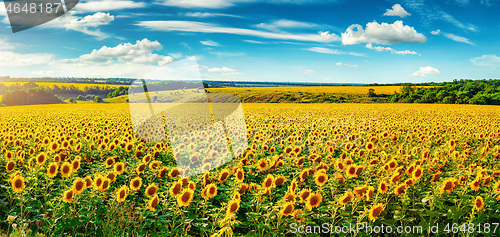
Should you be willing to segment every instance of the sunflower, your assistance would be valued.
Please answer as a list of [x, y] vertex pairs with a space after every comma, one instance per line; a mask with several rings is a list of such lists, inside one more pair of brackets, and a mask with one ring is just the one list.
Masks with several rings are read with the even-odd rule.
[[155, 211], [156, 206], [159, 204], [159, 199], [158, 195], [156, 195], [150, 199], [148, 203], [148, 209], [151, 211]]
[[179, 171], [177, 167], [174, 167], [169, 173], [169, 177], [172, 178], [174, 178], [178, 176], [179, 175]]
[[418, 166], [416, 166], [414, 170], [412, 175], [415, 180], [417, 180], [421, 178], [422, 174], [422, 168], [419, 164]]
[[72, 172], [76, 172], [80, 167], [81, 161], [80, 159], [75, 159], [74, 161], [73, 159], [72, 166]]
[[93, 181], [91, 177], [90, 176], [86, 176], [85, 178], [86, 188], [88, 188], [92, 187], [93, 183]]
[[257, 166], [260, 171], [262, 171], [267, 170], [268, 166], [268, 164], [266, 160], [264, 159], [262, 159], [258, 161]]
[[226, 169], [223, 169], [218, 179], [220, 181], [218, 182], [224, 183], [222, 182], [226, 181], [229, 176], [230, 172]]
[[111, 157], [107, 158], [105, 162], [106, 166], [106, 168], [108, 168], [112, 167], [115, 162], [115, 161], [114, 157]]
[[71, 174], [72, 170], [72, 166], [68, 162], [64, 162], [61, 166], [60, 172], [61, 172], [62, 177], [67, 177]]
[[406, 185], [409, 186], [413, 186], [415, 184], [415, 180], [412, 178], [408, 178], [405, 182]]
[[431, 182], [433, 183], [438, 181], [440, 177], [441, 172], [436, 172], [438, 173], [435, 173], [430, 181]]
[[364, 195], [367, 188], [366, 185], [361, 185], [363, 186], [357, 187], [353, 190], [354, 194], [356, 194], [357, 197], [360, 198]]
[[145, 191], [145, 195], [149, 198], [151, 198], [155, 196], [158, 190], [159, 189], [157, 185], [153, 183], [153, 184], [148, 185]]
[[216, 196], [217, 195], [217, 191], [218, 187], [214, 184], [213, 183], [206, 186], [208, 187], [204, 188], [207, 190], [206, 193], [206, 194], [208, 198], [212, 198]]
[[[175, 197], [181, 192], [182, 188], [182, 183], [178, 181], [177, 181], [173, 183], [169, 190], [169, 192], [171, 197]], [[155, 192], [156, 194], [156, 191]]]
[[144, 174], [145, 168], [146, 168], [146, 164], [143, 163], [139, 164], [136, 168], [137, 175], [138, 174]]
[[381, 204], [377, 204], [373, 206], [372, 207], [369, 211], [369, 221], [370, 219], [373, 223], [376, 219], [384, 209], [384, 206]]
[[190, 206], [189, 205], [193, 197], [194, 191], [188, 188], [188, 189], [183, 190], [181, 194], [177, 196], [177, 202], [180, 207], [186, 206]]
[[454, 186], [454, 183], [455, 179], [451, 178], [449, 178], [445, 180], [441, 186], [439, 190], [440, 190], [440, 193], [444, 193], [445, 191], [449, 193], [453, 190]]
[[394, 194], [397, 196], [401, 196], [403, 192], [404, 192], [406, 187], [405, 183], [403, 183], [399, 185], [394, 189]]
[[475, 180], [470, 184], [470, 186], [472, 190], [477, 191], [479, 190], [479, 187], [481, 183], [481, 176], [477, 176]]
[[122, 174], [124, 171], [125, 164], [122, 162], [116, 162], [118, 163], [114, 164], [114, 172], [117, 174]]
[[153, 161], [149, 163], [149, 168], [154, 171], [157, 171], [160, 166], [162, 162], [160, 161]]
[[367, 201], [370, 201], [372, 197], [374, 192], [374, 188], [370, 186], [370, 187], [367, 188], [366, 197]]
[[307, 198], [306, 201], [306, 207], [310, 210], [319, 206], [322, 201], [322, 197], [321, 194], [312, 192]]
[[80, 178], [76, 178], [73, 182], [73, 186], [72, 186], [75, 193], [77, 195], [81, 194], [85, 189], [86, 187], [86, 183], [84, 179]]
[[126, 143], [125, 146], [125, 150], [127, 153], [131, 152], [133, 148], [133, 144], [131, 143]]
[[284, 176], [280, 175], [276, 177], [274, 181], [274, 185], [277, 186], [275, 187], [283, 185], [286, 180], [286, 178]]
[[483, 180], [482, 185], [485, 186], [489, 185], [491, 181], [491, 176], [486, 176]]
[[23, 190], [24, 189], [26, 185], [25, 186], [25, 181], [24, 177], [20, 174], [15, 174], [11, 179], [10, 181], [12, 186], [12, 188], [15, 192], [19, 192]]
[[227, 209], [227, 215], [231, 215], [235, 213], [239, 209], [240, 205], [240, 201], [238, 200], [234, 200], [234, 199], [230, 201], [229, 201]]
[[306, 178], [307, 179], [309, 175], [309, 169], [305, 169], [303, 170], [302, 170], [299, 176], [301, 182], [305, 182]]
[[49, 164], [47, 171], [47, 175], [51, 178], [55, 177], [57, 175], [59, 166], [58, 165], [56, 162], [53, 162]]
[[243, 183], [241, 183], [239, 190], [238, 188], [238, 192], [241, 196], [242, 195], [248, 190], [249, 186], [247, 184]]
[[266, 178], [264, 180], [262, 184], [263, 188], [267, 189], [271, 189], [273, 187], [274, 183], [274, 178], [272, 174], [268, 174]]
[[129, 185], [131, 190], [136, 191], [137, 191], [141, 188], [142, 184], [142, 179], [139, 177], [135, 177], [137, 178], [133, 178], [130, 182]]
[[397, 183], [400, 179], [399, 173], [398, 175], [397, 173], [393, 175], [390, 179], [390, 183], [392, 184]]
[[287, 192], [283, 198], [284, 198], [285, 202], [291, 202], [295, 203], [296, 199], [296, 197], [295, 193], [291, 192]]
[[342, 198], [340, 198], [339, 203], [343, 206], [354, 199], [354, 195], [350, 192], [346, 192]]
[[357, 173], [357, 166], [354, 164], [353, 164], [349, 166], [347, 170], [347, 174], [349, 178], [357, 177], [358, 176]]
[[49, 146], [50, 150], [54, 152], [58, 150], [58, 143], [56, 142], [52, 142]]
[[65, 191], [63, 195], [63, 201], [66, 203], [68, 203], [72, 201], [74, 197], [74, 190], [72, 189]]
[[95, 178], [94, 186], [96, 188], [94, 189], [101, 190], [102, 185], [104, 180], [104, 178], [101, 174], [97, 174]]
[[279, 214], [282, 216], [287, 216], [291, 214], [294, 210], [294, 203], [292, 202], [287, 202], [285, 204], [284, 202], [283, 208], [280, 210]]
[[45, 161], [46, 163], [47, 157], [46, 159], [46, 154], [42, 152], [43, 153], [38, 154], [38, 156], [36, 158], [37, 165], [41, 165], [40, 166], [44, 165]]
[[315, 176], [315, 181], [316, 185], [321, 186], [323, 186], [328, 180], [328, 175], [326, 173], [322, 172], [317, 172]]
[[238, 182], [243, 182], [245, 177], [244, 174], [244, 173], [243, 169], [239, 168], [238, 168], [236, 172], [236, 176], [235, 174], [236, 180]]
[[113, 171], [109, 171], [106, 176], [106, 178], [107, 178], [111, 181], [109, 182], [113, 182], [115, 180], [116, 176], [115, 172]]
[[378, 187], [379, 191], [379, 192], [384, 193], [388, 191], [388, 186], [386, 182], [385, 181], [381, 181]]
[[301, 222], [304, 221], [304, 217], [303, 216], [304, 212], [301, 210], [295, 210], [292, 214], [293, 219], [297, 222]]
[[478, 210], [481, 210], [484, 206], [484, 202], [482, 197], [481, 196], [477, 196], [474, 203], [474, 208]]
[[303, 189], [299, 194], [299, 195], [301, 202], [305, 202], [310, 194], [311, 194], [311, 190], [309, 189]]
[[297, 180], [294, 179], [291, 183], [290, 188], [291, 191], [294, 192], [295, 192], [295, 191], [298, 186], [298, 184]]
[[6, 165], [6, 172], [9, 173], [14, 170], [16, 163], [13, 161], [8, 161]]
[[167, 172], [168, 169], [165, 167], [164, 167], [160, 169], [158, 173], [158, 177], [162, 178], [166, 176]]
[[145, 162], [146, 164], [150, 162], [152, 158], [150, 154], [146, 154], [143, 158], [142, 160], [144, 164]]
[[110, 179], [106, 178], [108, 177], [103, 177], [102, 185], [101, 186], [101, 190], [99, 191], [105, 191], [109, 189], [110, 185]]

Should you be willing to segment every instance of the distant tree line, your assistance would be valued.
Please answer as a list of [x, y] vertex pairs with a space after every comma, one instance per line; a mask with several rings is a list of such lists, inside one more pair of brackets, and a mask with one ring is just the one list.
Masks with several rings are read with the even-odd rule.
[[418, 88], [412, 84], [403, 84], [400, 93], [395, 93], [389, 97], [389, 102], [412, 103], [432, 103], [455, 104], [470, 104], [493, 105], [500, 105], [500, 79], [480, 80], [468, 80], [462, 79], [460, 80], [455, 80], [452, 82], [443, 83], [441, 86], [428, 88]]
[[40, 87], [30, 88], [23, 90], [16, 90], [8, 91], [2, 96], [1, 103], [8, 106], [15, 105], [21, 105], [44, 104], [52, 104], [63, 103], [63, 101], [52, 93], [51, 91], [46, 88]]

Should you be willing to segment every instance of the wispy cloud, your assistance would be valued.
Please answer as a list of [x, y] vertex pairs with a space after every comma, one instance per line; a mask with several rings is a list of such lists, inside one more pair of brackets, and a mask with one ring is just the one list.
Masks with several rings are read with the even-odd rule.
[[219, 43], [215, 42], [211, 40], [206, 40], [208, 41], [200, 41], [201, 44], [209, 46], [215, 46], [213, 47], [220, 46]]
[[129, 0], [93, 0], [89, 1], [87, 0], [76, 5], [75, 10], [79, 12], [92, 12], [109, 11], [126, 9], [143, 8], [147, 5], [143, 2], [137, 2]]
[[83, 17], [77, 16], [75, 11], [70, 11], [69, 13], [47, 23], [40, 26], [40, 27], [45, 28], [52, 28], [61, 29], [72, 30], [84, 33], [95, 37], [101, 40], [110, 37], [109, 35], [105, 33], [100, 31], [99, 27], [101, 26], [110, 24], [114, 20], [114, 16], [108, 13], [98, 12], [91, 15], [87, 15]]
[[265, 29], [272, 31], [278, 31], [282, 29], [291, 28], [306, 28], [317, 27], [317, 25], [312, 23], [303, 22], [290, 20], [282, 19], [281, 20], [277, 20], [273, 22], [269, 23], [261, 23], [257, 25], [257, 27]]
[[474, 45], [474, 43], [473, 43], [468, 39], [464, 37], [458, 36], [454, 34], [450, 33], [443, 33], [444, 36], [454, 41], [459, 42], [465, 43], [467, 44]]
[[331, 42], [341, 39], [333, 33], [327, 32], [319, 32], [316, 34], [295, 34], [284, 32], [272, 32], [255, 30], [242, 28], [226, 27], [208, 23], [192, 21], [141, 21], [135, 25], [144, 27], [151, 30], [162, 31], [198, 32], [201, 33], [220, 33], [242, 35], [252, 36], [264, 38], [286, 40], [308, 41], [319, 42]]
[[353, 67], [358, 67], [358, 65], [356, 64], [347, 64], [340, 62], [338, 62], [334, 65], [338, 66]]
[[320, 47], [312, 47], [304, 49], [305, 50], [318, 53], [329, 54], [345, 55], [345, 54], [349, 55], [358, 56], [364, 56], [366, 55], [352, 52], [346, 52], [335, 49]]
[[478, 31], [477, 26], [469, 23], [464, 23], [458, 20], [453, 16], [447, 12], [442, 9], [438, 4], [439, 1], [429, 0], [405, 0], [403, 3], [404, 6], [413, 10], [419, 17], [422, 23], [428, 26], [433, 25], [435, 21], [445, 21], [457, 27], [471, 31]]
[[184, 14], [186, 15], [184, 16], [193, 17], [203, 18], [212, 17], [230, 17], [241, 18], [240, 16], [229, 14], [216, 13], [202, 12], [189, 12]]
[[366, 45], [366, 48], [378, 51], [379, 52], [386, 51], [390, 52], [394, 54], [405, 55], [409, 54], [414, 55], [418, 55], [418, 53], [414, 51], [407, 50], [401, 51], [396, 50], [390, 47], [388, 47], [374, 46], [370, 43]]
[[292, 4], [296, 5], [307, 4], [316, 4], [331, 3], [333, 0], [297, 0], [293, 1], [289, 0], [159, 0], [155, 3], [161, 5], [178, 7], [185, 8], [205, 8], [214, 9], [230, 7], [234, 6], [240, 3], [249, 4], [249, 3], [264, 2], [274, 4], [287, 4], [291, 5]]
[[476, 57], [471, 59], [474, 65], [480, 66], [495, 67], [500, 67], [500, 57], [497, 56], [493, 54], [489, 55], [483, 55], [480, 57]]

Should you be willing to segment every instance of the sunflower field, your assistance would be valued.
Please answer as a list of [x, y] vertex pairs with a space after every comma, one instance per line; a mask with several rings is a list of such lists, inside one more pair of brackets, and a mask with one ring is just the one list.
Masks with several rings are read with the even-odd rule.
[[[0, 236], [289, 236], [301, 226], [305, 237], [320, 233], [307, 232], [308, 227], [321, 226], [324, 222], [336, 227], [359, 223], [376, 226], [422, 226], [424, 231], [430, 226], [439, 225], [441, 235], [451, 235], [446, 230], [447, 224], [457, 223], [455, 235], [476, 236], [479, 227], [482, 235], [493, 236], [494, 223], [500, 222], [500, 109], [496, 106], [396, 104], [243, 104], [249, 142], [244, 153], [221, 167], [190, 178], [182, 178], [169, 142], [143, 142], [137, 139], [131, 122], [128, 104], [68, 104], [0, 108]], [[374, 235], [360, 232], [349, 235], [366, 236]], [[471, 225], [476, 229], [468, 233]]]

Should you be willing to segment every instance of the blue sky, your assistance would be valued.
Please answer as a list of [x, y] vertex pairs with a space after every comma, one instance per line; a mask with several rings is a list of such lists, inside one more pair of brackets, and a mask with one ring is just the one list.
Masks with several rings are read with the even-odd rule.
[[450, 81], [456, 78], [500, 78], [500, 0], [435, 0], [370, 1], [320, 0], [159, 0], [142, 2], [127, 0], [100, 0], [96, 1], [82, 1], [64, 16], [40, 26], [12, 34], [4, 6], [0, 4], [0, 76], [7, 75], [19, 77], [70, 76], [101, 77], [140, 77], [148, 72], [190, 56], [195, 56], [203, 79], [214, 80], [287, 81], [293, 82], [372, 83]]

